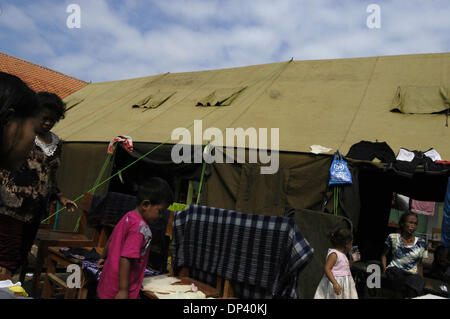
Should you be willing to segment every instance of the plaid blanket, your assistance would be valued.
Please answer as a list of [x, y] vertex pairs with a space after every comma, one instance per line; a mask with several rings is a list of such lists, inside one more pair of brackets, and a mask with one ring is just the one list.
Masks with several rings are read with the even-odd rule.
[[175, 247], [174, 262], [174, 268], [177, 272], [182, 266], [187, 266], [191, 269], [190, 276], [213, 286], [216, 284], [216, 276], [232, 280], [235, 297], [248, 299], [259, 298], [298, 298], [298, 274], [300, 270], [312, 257], [313, 249], [299, 231], [293, 219], [284, 217], [249, 214], [228, 210], [204, 206], [190, 205], [188, 209], [175, 213], [174, 220], [173, 243]]

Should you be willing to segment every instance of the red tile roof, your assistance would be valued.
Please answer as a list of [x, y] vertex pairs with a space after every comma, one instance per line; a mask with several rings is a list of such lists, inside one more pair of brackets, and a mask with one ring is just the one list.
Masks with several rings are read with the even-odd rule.
[[79, 90], [88, 84], [87, 82], [80, 80], [56, 71], [47, 68], [4, 53], [0, 53], [0, 71], [16, 75], [29, 85], [35, 92], [44, 91], [51, 92], [56, 94], [63, 99], [69, 95]]

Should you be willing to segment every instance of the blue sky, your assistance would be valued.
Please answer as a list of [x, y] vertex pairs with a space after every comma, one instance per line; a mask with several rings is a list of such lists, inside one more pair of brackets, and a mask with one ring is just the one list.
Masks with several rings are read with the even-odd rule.
[[[0, 5], [0, 51], [59, 71], [84, 80], [93, 82], [116, 80], [170, 72], [184, 72], [242, 66], [284, 61], [292, 57], [296, 60], [319, 59], [422, 53], [450, 52], [450, 0], [395, 0], [389, 1], [369, 0], [193, 0], [46, 0], [42, 1], [22, 0], [1, 0]], [[66, 10], [70, 4], [79, 4], [81, 28], [68, 28], [67, 20], [70, 15]], [[376, 4], [380, 7], [381, 28], [368, 28], [366, 20], [374, 12], [366, 12], [369, 4]]]

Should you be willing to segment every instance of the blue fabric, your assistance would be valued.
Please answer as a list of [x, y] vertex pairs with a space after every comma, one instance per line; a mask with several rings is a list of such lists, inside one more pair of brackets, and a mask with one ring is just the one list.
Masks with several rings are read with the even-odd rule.
[[334, 153], [334, 159], [331, 165], [330, 170], [330, 176], [329, 185], [348, 184], [352, 184], [352, 176], [348, 167], [347, 163], [339, 152]]
[[449, 177], [447, 186], [447, 190], [445, 198], [444, 207], [444, 211], [442, 224], [441, 233], [441, 240], [443, 244], [446, 248], [450, 248], [450, 177]]
[[[102, 269], [97, 267], [97, 262], [85, 261], [83, 261], [82, 264], [82, 269], [84, 269], [94, 275], [98, 282], [100, 279]], [[157, 271], [153, 271], [146, 268], [144, 276], [155, 276], [160, 274], [162, 272]]]

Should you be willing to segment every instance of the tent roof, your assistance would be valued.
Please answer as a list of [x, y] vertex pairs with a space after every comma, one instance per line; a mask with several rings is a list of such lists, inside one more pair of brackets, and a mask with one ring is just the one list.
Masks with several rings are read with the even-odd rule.
[[[65, 141], [107, 142], [117, 135], [130, 135], [134, 141], [178, 143], [178, 139], [171, 140], [172, 131], [179, 127], [189, 128], [194, 145], [194, 120], [203, 120], [202, 126], [203, 132], [209, 127], [216, 127], [225, 134], [226, 128], [269, 128], [279, 128], [279, 149], [283, 151], [309, 152], [311, 145], [317, 144], [339, 150], [345, 154], [352, 145], [362, 140], [373, 141], [386, 141], [396, 153], [401, 146], [413, 150], [427, 150], [433, 147], [446, 159], [450, 159], [450, 127], [445, 127], [446, 119], [444, 114], [407, 114], [391, 112], [393, 100], [398, 87], [450, 87], [450, 53], [441, 53], [325, 60], [294, 61], [227, 69], [180, 73], [169, 73], [133, 79], [89, 84], [65, 99], [68, 107], [66, 118], [55, 126], [55, 132]], [[200, 107], [195, 105], [209, 96], [211, 101], [219, 100], [245, 88], [229, 105], [223, 106]], [[142, 103], [156, 108], [131, 107]], [[230, 145], [230, 141], [224, 138], [224, 144]]]

